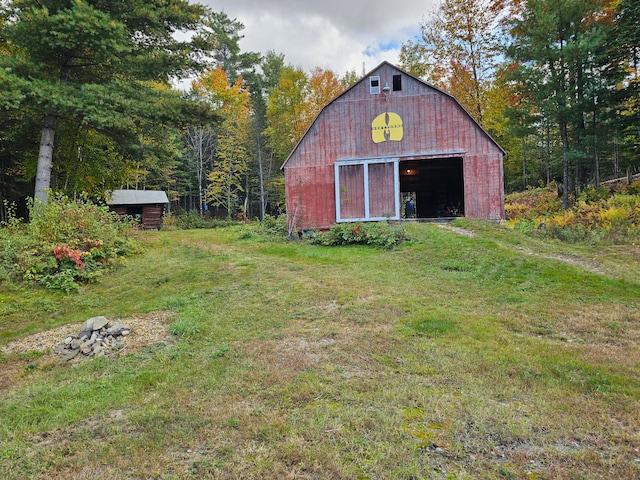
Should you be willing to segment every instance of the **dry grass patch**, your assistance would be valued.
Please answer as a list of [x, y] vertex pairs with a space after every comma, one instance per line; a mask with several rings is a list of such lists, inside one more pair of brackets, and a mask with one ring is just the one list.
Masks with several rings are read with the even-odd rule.
[[588, 306], [562, 312], [550, 312], [533, 321], [530, 315], [522, 315], [512, 312], [500, 314], [507, 325], [515, 331], [556, 341], [580, 352], [584, 362], [600, 365], [610, 364], [616, 368], [623, 367], [627, 373], [637, 377], [640, 368], [640, 311], [637, 307], [617, 304], [593, 304]]
[[558, 330], [557, 336], [562, 339], [577, 341], [583, 343], [621, 346], [632, 349], [640, 345], [640, 310], [636, 308], [631, 308], [621, 305], [600, 305], [596, 304], [569, 314], [558, 314], [554, 320]]

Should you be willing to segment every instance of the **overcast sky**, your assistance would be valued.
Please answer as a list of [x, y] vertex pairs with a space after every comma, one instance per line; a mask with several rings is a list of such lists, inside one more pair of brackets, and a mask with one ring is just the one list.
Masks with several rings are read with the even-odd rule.
[[284, 54], [286, 63], [301, 67], [306, 71], [316, 67], [333, 70], [339, 77], [354, 69], [359, 76], [365, 68], [367, 72], [385, 60], [396, 64], [401, 44], [417, 34], [424, 15], [432, 11], [438, 0], [367, 0], [198, 0], [216, 11], [223, 11], [232, 19], [236, 19], [244, 24], [244, 38], [240, 44], [242, 51], [252, 51], [265, 53], [269, 50]]

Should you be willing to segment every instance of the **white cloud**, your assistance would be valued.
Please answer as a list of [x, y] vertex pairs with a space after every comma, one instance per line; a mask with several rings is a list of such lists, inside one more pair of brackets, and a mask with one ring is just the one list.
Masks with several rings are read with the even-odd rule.
[[264, 53], [270, 50], [285, 54], [285, 62], [310, 70], [315, 67], [330, 69], [340, 75], [352, 70], [360, 74], [364, 68], [368, 71], [384, 60], [396, 64], [401, 43], [411, 38], [417, 32], [424, 15], [431, 11], [437, 0], [395, 2], [378, 0], [365, 1], [335, 0], [324, 0], [312, 2], [289, 0], [211, 0], [201, 1], [216, 11], [224, 11], [230, 18], [239, 20], [246, 26], [242, 33], [245, 37], [241, 42], [242, 51], [255, 51]]

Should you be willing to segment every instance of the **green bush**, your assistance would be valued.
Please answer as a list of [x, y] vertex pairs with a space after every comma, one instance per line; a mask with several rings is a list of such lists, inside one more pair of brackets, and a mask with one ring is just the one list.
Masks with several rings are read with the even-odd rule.
[[163, 230], [180, 230], [201, 229], [220, 228], [237, 224], [237, 222], [224, 219], [218, 219], [200, 215], [196, 210], [178, 215], [172, 215], [165, 218], [163, 222]]
[[277, 217], [266, 215], [260, 223], [260, 227], [263, 233], [268, 235], [281, 236], [283, 237], [288, 235], [287, 217], [284, 214]]
[[27, 282], [43, 285], [50, 289], [68, 291], [76, 290], [80, 284], [96, 280], [107, 270], [111, 268], [123, 257], [137, 252], [140, 247], [134, 236], [135, 227], [133, 223], [102, 206], [95, 205], [86, 200], [73, 201], [62, 195], [51, 194], [47, 204], [31, 204], [29, 208], [31, 221], [23, 225], [14, 218], [0, 228], [0, 280], [19, 282]]
[[344, 223], [336, 225], [326, 232], [316, 234], [311, 237], [311, 242], [318, 245], [333, 246], [358, 244], [367, 245], [388, 249], [397, 245], [406, 239], [404, 228], [400, 225], [392, 225], [386, 222], [373, 222], [369, 223]]
[[0, 284], [4, 281], [18, 278], [22, 276], [21, 268], [17, 261], [21, 252], [29, 250], [30, 244], [25, 235], [18, 234], [16, 227], [4, 226], [0, 228]]
[[201, 229], [210, 228], [203, 216], [201, 216], [197, 211], [192, 211], [187, 213], [180, 215], [176, 217], [176, 227], [181, 230], [194, 229]]

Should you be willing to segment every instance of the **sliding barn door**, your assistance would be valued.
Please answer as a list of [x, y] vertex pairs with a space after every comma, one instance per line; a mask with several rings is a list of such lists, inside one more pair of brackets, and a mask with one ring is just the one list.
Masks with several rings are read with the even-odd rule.
[[340, 167], [339, 196], [340, 200], [339, 204], [340, 208], [341, 217], [346, 220], [355, 220], [365, 218], [365, 206], [364, 201], [365, 193], [364, 176], [365, 166], [361, 164], [359, 165], [345, 165]]
[[336, 196], [336, 218], [337, 222], [360, 221], [374, 221], [400, 218], [399, 195], [399, 176], [397, 160], [365, 160], [361, 161], [339, 162], [335, 165]]

